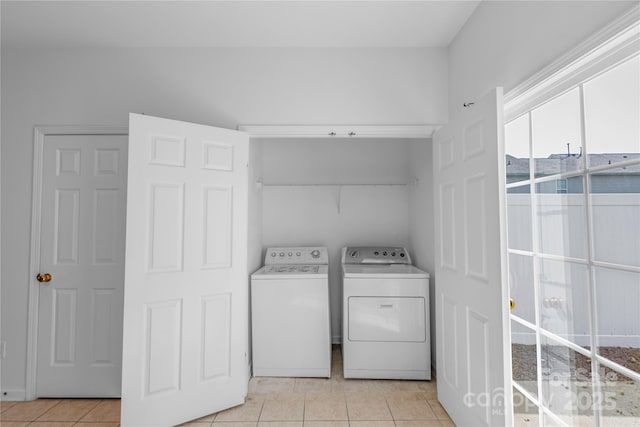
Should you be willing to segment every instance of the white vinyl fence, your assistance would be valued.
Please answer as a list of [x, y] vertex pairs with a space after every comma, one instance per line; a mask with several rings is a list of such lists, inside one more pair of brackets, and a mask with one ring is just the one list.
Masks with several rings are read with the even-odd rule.
[[[580, 345], [589, 345], [589, 277], [591, 273], [595, 284], [595, 299], [598, 345], [640, 347], [640, 274], [624, 266], [640, 267], [640, 194], [590, 194], [591, 209], [588, 216], [583, 194], [536, 194], [536, 235], [532, 234], [532, 220], [531, 199], [529, 194], [507, 194], [509, 248], [526, 252], [510, 254], [509, 267], [511, 298], [517, 303], [512, 313], [534, 324], [533, 258], [524, 253], [532, 251], [534, 236], [540, 257], [538, 266], [539, 284], [540, 326]], [[535, 338], [523, 328], [517, 327], [512, 331], [514, 343], [535, 344]], [[588, 265], [589, 250], [595, 265]]]

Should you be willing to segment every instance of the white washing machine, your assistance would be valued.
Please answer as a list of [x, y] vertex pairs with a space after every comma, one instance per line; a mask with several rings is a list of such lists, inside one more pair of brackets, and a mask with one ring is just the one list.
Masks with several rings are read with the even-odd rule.
[[407, 379], [431, 380], [428, 274], [412, 265], [409, 253], [402, 247], [347, 247], [342, 250], [343, 304], [343, 365], [345, 378]]
[[325, 247], [280, 247], [268, 248], [265, 257], [265, 265], [251, 276], [252, 354], [253, 376], [284, 377], [331, 377], [331, 348], [328, 267], [328, 253]]

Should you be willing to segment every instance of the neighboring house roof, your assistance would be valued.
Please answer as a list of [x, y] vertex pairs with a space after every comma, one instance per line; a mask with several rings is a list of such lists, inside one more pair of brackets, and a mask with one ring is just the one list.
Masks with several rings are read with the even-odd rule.
[[[582, 156], [577, 154], [553, 154], [546, 158], [538, 158], [534, 159], [537, 173], [543, 175], [552, 175], [580, 169], [582, 160]], [[605, 153], [601, 154], [588, 154], [589, 164], [591, 168], [634, 160], [640, 159], [640, 153]], [[526, 158], [517, 158], [507, 154], [506, 157], [506, 170], [507, 176], [522, 175], [529, 175], [529, 166], [530, 160]], [[640, 164], [633, 165], [614, 169], [598, 173], [601, 174], [613, 175], [624, 174], [640, 174]]]

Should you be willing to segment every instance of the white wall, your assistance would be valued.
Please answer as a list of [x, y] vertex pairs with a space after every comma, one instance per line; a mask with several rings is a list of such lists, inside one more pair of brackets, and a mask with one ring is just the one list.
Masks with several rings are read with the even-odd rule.
[[409, 142], [400, 140], [355, 140], [326, 138], [307, 140], [265, 140], [263, 146], [263, 201], [264, 205], [263, 230], [263, 246], [316, 245], [328, 247], [330, 259], [329, 273], [333, 340], [338, 344], [342, 335], [341, 323], [342, 303], [340, 269], [340, 248], [349, 245], [389, 245], [408, 246], [411, 232], [409, 225], [409, 205], [410, 157]]
[[[6, 341], [6, 356], [2, 361], [2, 390], [24, 390], [25, 377], [27, 302], [32, 176], [33, 126], [37, 124], [111, 124], [126, 125], [129, 111], [231, 128], [241, 124], [398, 124], [444, 123], [447, 116], [447, 58], [445, 49], [414, 48], [326, 49], [283, 48], [245, 49], [158, 49], [24, 50], [1, 49], [2, 166], [2, 257], [1, 288], [2, 340]], [[407, 230], [395, 231], [394, 236], [379, 236], [386, 241], [407, 241]], [[345, 191], [345, 210], [352, 197]], [[406, 210], [399, 215], [406, 217]]]
[[281, 139], [263, 140], [263, 181], [267, 184], [374, 184], [378, 183], [395, 184], [393, 183], [406, 184], [409, 179], [409, 145], [407, 140], [328, 138], [291, 139], [285, 140]]
[[478, 99], [496, 86], [503, 86], [505, 93], [562, 55], [637, 3], [636, 1], [482, 1], [449, 47], [449, 111], [451, 115], [461, 108], [463, 103]]
[[436, 360], [435, 299], [435, 268], [434, 235], [433, 188], [432, 145], [431, 140], [417, 140], [411, 142], [410, 151], [410, 168], [411, 180], [409, 199], [409, 222], [410, 234], [409, 247], [413, 263], [430, 274], [429, 302], [431, 339], [431, 363], [435, 368]]

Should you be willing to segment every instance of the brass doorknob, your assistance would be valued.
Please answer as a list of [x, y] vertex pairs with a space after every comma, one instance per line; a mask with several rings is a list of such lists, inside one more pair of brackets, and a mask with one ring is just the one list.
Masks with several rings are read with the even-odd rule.
[[513, 310], [515, 306], [515, 301], [513, 299], [509, 299], [509, 306], [510, 310]]
[[45, 274], [38, 274], [35, 278], [39, 281], [37, 282], [43, 283], [50, 282], [52, 279], [52, 275], [48, 273], [43, 273]]

